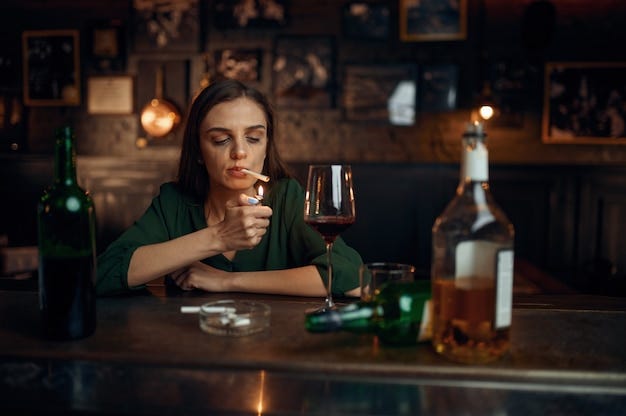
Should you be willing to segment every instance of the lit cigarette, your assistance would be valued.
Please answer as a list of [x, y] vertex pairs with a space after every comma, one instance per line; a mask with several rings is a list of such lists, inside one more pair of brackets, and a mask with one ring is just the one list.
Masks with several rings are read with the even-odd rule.
[[270, 178], [267, 176], [250, 170], [243, 168], [245, 169], [241, 169], [241, 173], [242, 172], [249, 175], [254, 177], [264, 182], [269, 182]]

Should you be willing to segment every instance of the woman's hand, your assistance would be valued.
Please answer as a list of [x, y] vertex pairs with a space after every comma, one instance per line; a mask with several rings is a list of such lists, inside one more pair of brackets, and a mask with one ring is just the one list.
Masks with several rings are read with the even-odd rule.
[[229, 272], [224, 271], [207, 265], [199, 261], [171, 273], [172, 280], [176, 283], [177, 286], [184, 290], [200, 289], [210, 292], [224, 292], [228, 291], [227, 279], [229, 278]]
[[218, 239], [222, 242], [225, 252], [244, 249], [250, 249], [258, 245], [265, 234], [270, 223], [269, 219], [272, 214], [272, 210], [270, 207], [261, 205], [251, 205], [246, 194], [241, 194], [237, 202], [231, 202], [227, 204], [225, 213], [224, 220], [214, 225]]

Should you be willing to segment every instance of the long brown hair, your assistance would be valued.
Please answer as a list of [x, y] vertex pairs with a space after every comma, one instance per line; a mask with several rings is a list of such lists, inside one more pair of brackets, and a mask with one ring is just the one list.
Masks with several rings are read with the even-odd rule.
[[282, 178], [291, 177], [285, 164], [281, 159], [276, 148], [274, 137], [274, 114], [271, 105], [265, 96], [259, 91], [236, 80], [225, 79], [227, 80], [216, 81], [201, 91], [192, 104], [188, 114], [184, 133], [178, 172], [178, 185], [184, 193], [204, 201], [209, 192], [210, 183], [207, 171], [202, 161], [199, 141], [200, 135], [200, 124], [211, 109], [218, 104], [234, 100], [238, 98], [245, 97], [257, 103], [262, 109], [265, 114], [267, 126], [267, 144], [266, 157], [263, 168], [263, 172], [270, 176], [273, 182]]

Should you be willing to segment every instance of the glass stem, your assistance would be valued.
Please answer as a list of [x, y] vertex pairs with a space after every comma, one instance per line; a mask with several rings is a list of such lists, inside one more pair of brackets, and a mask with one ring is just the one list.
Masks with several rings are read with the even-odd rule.
[[327, 260], [327, 289], [326, 287], [327, 294], [325, 302], [326, 309], [331, 309], [335, 307], [332, 295], [332, 277], [333, 273], [332, 266], [332, 254], [333, 242], [326, 242]]

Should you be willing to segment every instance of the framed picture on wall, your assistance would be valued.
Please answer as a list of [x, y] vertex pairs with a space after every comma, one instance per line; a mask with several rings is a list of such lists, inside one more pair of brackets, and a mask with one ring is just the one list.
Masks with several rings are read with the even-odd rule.
[[90, 23], [90, 29], [87, 35], [87, 48], [89, 59], [88, 67], [93, 73], [98, 74], [117, 72], [122, 72], [126, 70], [127, 40], [126, 29], [122, 21], [118, 19], [112, 19], [112, 20], [96, 21]]
[[527, 70], [526, 65], [522, 62], [514, 60], [501, 60], [493, 63], [490, 67], [490, 76], [492, 93], [497, 109], [496, 115], [490, 121], [491, 126], [510, 128], [523, 128], [527, 93]]
[[260, 1], [238, 0], [215, 0], [213, 6], [214, 26], [219, 29], [271, 28], [278, 28], [286, 26], [288, 22], [288, 0], [266, 0]]
[[283, 107], [313, 108], [332, 107], [334, 103], [334, 42], [331, 36], [278, 36], [275, 42], [272, 69], [272, 90], [277, 105]]
[[92, 76], [87, 79], [87, 110], [88, 114], [114, 114], [118, 115], [125, 114], [132, 114], [133, 110], [133, 77], [125, 75], [123, 76]]
[[542, 125], [542, 139], [544, 143], [575, 144], [626, 144], [626, 62], [547, 62], [545, 69], [545, 86]]
[[377, 39], [384, 40], [388, 39], [390, 31], [391, 14], [389, 4], [375, 3], [364, 1], [353, 1], [345, 4], [342, 10], [342, 30], [343, 34], [346, 38], [359, 39]]
[[132, 0], [132, 33], [133, 51], [138, 53], [149, 52], [196, 52], [200, 50], [201, 37], [199, 0]]
[[47, 30], [45, 31], [26, 31], [22, 33], [23, 55], [23, 92], [25, 105], [34, 106], [79, 106], [81, 101], [79, 30]]
[[345, 66], [342, 101], [346, 119], [354, 121], [367, 121], [384, 122], [394, 125], [414, 125], [416, 116], [417, 76], [417, 65], [411, 64], [384, 64], [376, 65], [365, 64], [361, 65], [349, 65]]
[[422, 67], [420, 73], [420, 107], [420, 111], [429, 112], [439, 112], [455, 110], [457, 106], [458, 94], [458, 89], [459, 67], [454, 64], [429, 64]]
[[225, 78], [236, 79], [245, 82], [255, 82], [261, 80], [262, 64], [262, 59], [263, 51], [260, 49], [249, 49], [228, 48], [216, 50], [214, 54], [215, 70], [217, 74]]
[[406, 42], [435, 41], [462, 40], [467, 38], [467, 0], [458, 0], [454, 1], [446, 0], [399, 0], [399, 17], [400, 39]]

